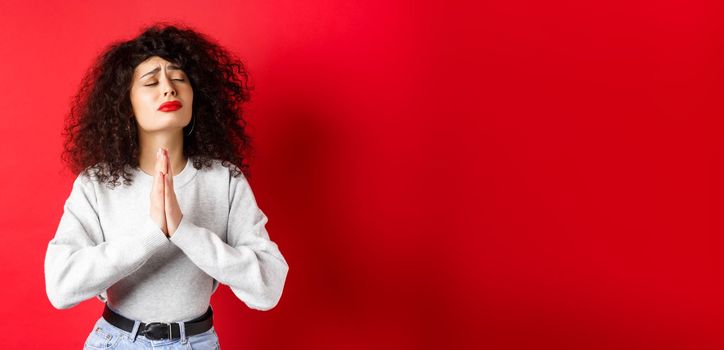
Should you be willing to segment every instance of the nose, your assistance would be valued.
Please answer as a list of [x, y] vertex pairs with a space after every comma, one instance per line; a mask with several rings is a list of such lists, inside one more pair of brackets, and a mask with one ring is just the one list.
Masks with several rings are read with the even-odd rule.
[[167, 97], [170, 93], [171, 96], [176, 96], [177, 93], [172, 83], [169, 78], [164, 78], [166, 79], [162, 79], [166, 82], [163, 85], [163, 95]]
[[164, 92], [164, 96], [166, 96], [170, 94], [172, 96], [176, 96], [176, 90], [174, 89], [172, 85], [167, 85], [167, 86]]

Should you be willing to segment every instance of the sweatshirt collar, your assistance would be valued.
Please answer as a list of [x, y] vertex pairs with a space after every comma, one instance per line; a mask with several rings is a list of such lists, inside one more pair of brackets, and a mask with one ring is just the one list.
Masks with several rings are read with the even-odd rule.
[[[193, 158], [188, 156], [185, 166], [179, 174], [173, 176], [174, 188], [175, 189], [181, 188], [191, 181], [196, 174], [198, 170], [193, 166]], [[136, 167], [132, 170], [135, 174], [134, 181], [138, 181], [149, 186], [153, 184], [153, 176], [146, 173], [138, 167]]]

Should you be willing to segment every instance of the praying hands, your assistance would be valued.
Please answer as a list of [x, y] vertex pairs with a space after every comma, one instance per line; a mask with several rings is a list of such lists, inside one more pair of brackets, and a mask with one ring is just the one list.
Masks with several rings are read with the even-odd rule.
[[150, 207], [150, 214], [153, 221], [157, 223], [166, 236], [170, 238], [174, 233], [178, 227], [183, 216], [173, 186], [173, 175], [169, 173], [173, 168], [170, 163], [168, 152], [165, 148], [159, 148], [156, 155], [156, 159], [152, 189], [150, 195], [151, 204]]

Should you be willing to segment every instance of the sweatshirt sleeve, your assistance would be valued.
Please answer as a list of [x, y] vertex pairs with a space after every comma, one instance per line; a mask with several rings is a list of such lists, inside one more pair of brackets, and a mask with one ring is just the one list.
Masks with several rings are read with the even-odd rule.
[[46, 292], [51, 303], [56, 309], [65, 309], [73, 307], [83, 301], [97, 296], [118, 281], [142, 266], [159, 248], [168, 243], [168, 239], [163, 232], [151, 218], [150, 214], [142, 219], [139, 232], [130, 233], [125, 237], [106, 242], [98, 214], [94, 189], [85, 176], [81, 174], [74, 181], [71, 192], [64, 205], [64, 210], [54, 238], [48, 244], [44, 264]]
[[226, 242], [207, 228], [198, 226], [191, 222], [187, 215], [183, 215], [180, 224], [170, 240], [180, 248], [200, 269], [219, 282], [228, 285], [236, 296], [250, 308], [262, 311], [270, 310], [278, 304], [282, 294], [288, 270], [288, 265], [275, 242], [271, 241], [265, 226], [268, 220], [267, 216], [259, 209], [252, 191], [243, 173], [237, 178], [231, 177], [229, 191], [229, 211]]

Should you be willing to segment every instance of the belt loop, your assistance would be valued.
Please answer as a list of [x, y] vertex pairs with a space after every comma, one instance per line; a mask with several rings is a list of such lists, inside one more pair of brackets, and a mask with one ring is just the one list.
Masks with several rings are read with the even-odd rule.
[[187, 340], [185, 330], [185, 322], [178, 322], [180, 331], [181, 344], [186, 344], [187, 342]]
[[139, 328], [141, 322], [137, 320], [134, 320], [134, 324], [133, 329], [130, 336], [131, 340], [131, 342], [133, 342], [135, 343]]

